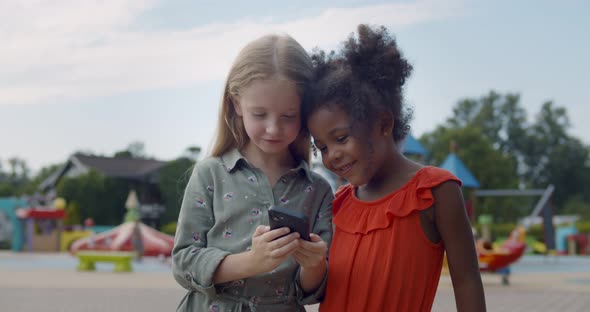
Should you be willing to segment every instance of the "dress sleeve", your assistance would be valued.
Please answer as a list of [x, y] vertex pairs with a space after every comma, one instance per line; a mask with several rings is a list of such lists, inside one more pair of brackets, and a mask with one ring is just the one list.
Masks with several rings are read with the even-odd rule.
[[[329, 249], [331, 242], [333, 233], [332, 222], [332, 202], [334, 198], [332, 191], [328, 183], [325, 181], [326, 187], [321, 183], [323, 195], [320, 196], [319, 207], [315, 216], [310, 216], [316, 219], [312, 226], [312, 232], [320, 236], [326, 243]], [[326, 261], [326, 272], [319, 286], [314, 292], [306, 293], [302, 290], [300, 279], [300, 267], [297, 271], [295, 282], [297, 300], [302, 305], [314, 304], [320, 302], [324, 296], [328, 273], [327, 258]]]
[[172, 254], [172, 269], [174, 277], [181, 286], [189, 290], [201, 292], [209, 296], [214, 296], [216, 292], [213, 282], [213, 276], [221, 261], [230, 253], [221, 249], [207, 246], [207, 233], [214, 224], [213, 202], [214, 182], [206, 160], [203, 165], [197, 164], [194, 169], [185, 191], [180, 211]]

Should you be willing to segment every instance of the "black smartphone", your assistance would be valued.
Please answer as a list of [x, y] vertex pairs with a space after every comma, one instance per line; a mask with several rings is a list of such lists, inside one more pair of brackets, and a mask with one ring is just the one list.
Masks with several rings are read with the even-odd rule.
[[269, 223], [272, 230], [284, 227], [288, 227], [291, 232], [297, 232], [300, 234], [300, 238], [305, 240], [310, 241], [309, 232], [309, 221], [307, 217], [303, 213], [278, 206], [272, 206], [269, 210]]

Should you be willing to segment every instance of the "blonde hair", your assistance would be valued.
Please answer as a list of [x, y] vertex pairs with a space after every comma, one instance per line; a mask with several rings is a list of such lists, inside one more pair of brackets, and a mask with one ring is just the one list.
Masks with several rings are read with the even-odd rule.
[[[312, 77], [313, 69], [310, 57], [300, 44], [289, 35], [266, 35], [247, 44], [239, 53], [231, 68], [226, 81], [221, 102], [218, 120], [217, 130], [210, 156], [220, 156], [234, 148], [242, 149], [249, 140], [241, 118], [236, 112], [234, 106], [234, 99], [239, 98], [241, 90], [256, 80], [287, 79], [294, 82], [301, 100], [303, 101], [307, 87]], [[289, 149], [294, 158], [298, 160], [304, 160], [309, 163], [310, 153], [310, 136], [302, 121], [301, 130], [295, 141], [290, 144]]]

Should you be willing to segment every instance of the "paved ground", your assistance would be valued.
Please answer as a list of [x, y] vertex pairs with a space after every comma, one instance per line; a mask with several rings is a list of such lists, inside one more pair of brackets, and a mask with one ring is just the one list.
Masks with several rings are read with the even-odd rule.
[[[82, 273], [75, 271], [76, 260], [67, 255], [43, 255], [17, 254], [1, 251], [0, 256], [0, 311], [43, 311], [47, 312], [84, 311], [92, 312], [107, 311], [174, 311], [176, 306], [184, 292], [175, 282], [170, 274], [168, 265], [154, 259], [148, 259], [139, 264], [134, 263], [134, 273], [111, 273], [112, 266], [106, 264], [98, 266], [98, 272]], [[501, 286], [499, 277], [494, 275], [483, 275], [488, 311], [590, 311], [590, 258], [563, 258], [552, 261], [537, 257], [527, 257], [514, 267], [510, 286]], [[452, 287], [448, 276], [442, 276], [433, 311], [455, 311]], [[317, 306], [311, 306], [307, 311], [317, 311]]]

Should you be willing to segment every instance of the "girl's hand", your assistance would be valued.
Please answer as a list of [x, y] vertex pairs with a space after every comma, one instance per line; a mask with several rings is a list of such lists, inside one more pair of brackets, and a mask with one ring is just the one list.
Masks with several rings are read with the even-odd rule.
[[288, 235], [290, 229], [286, 227], [277, 229], [271, 231], [269, 226], [258, 226], [255, 231], [252, 238], [252, 246], [250, 252], [250, 258], [252, 266], [257, 268], [258, 274], [268, 272], [279, 266], [284, 260], [295, 252], [299, 245], [299, 233], [295, 232]]
[[327, 249], [327, 245], [320, 236], [310, 232], [310, 241], [299, 239], [300, 245], [293, 255], [295, 259], [300, 265], [303, 268], [312, 268], [324, 265], [326, 258]]

